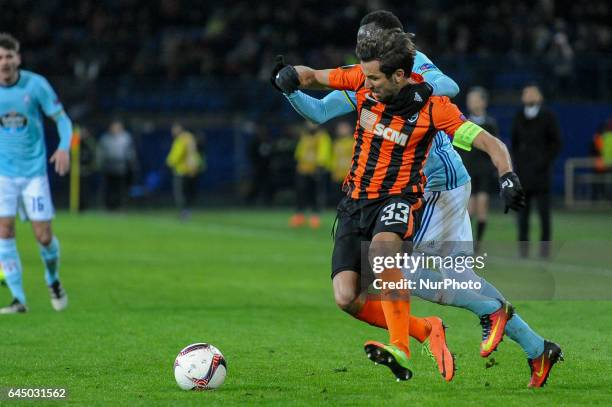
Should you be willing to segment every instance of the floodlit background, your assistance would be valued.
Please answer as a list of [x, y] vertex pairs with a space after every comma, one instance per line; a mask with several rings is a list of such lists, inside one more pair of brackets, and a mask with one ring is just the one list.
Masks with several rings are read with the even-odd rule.
[[[287, 62], [325, 68], [354, 63], [355, 32], [362, 16], [374, 9], [391, 9], [401, 18], [406, 30], [416, 33], [416, 46], [462, 88], [454, 101], [464, 109], [467, 89], [476, 85], [485, 87], [491, 96], [489, 114], [498, 121], [501, 138], [509, 144], [512, 120], [520, 106], [521, 86], [536, 82], [542, 87], [546, 103], [558, 116], [564, 145], [554, 165], [555, 206], [591, 206], [593, 200], [610, 207], [610, 171], [593, 170], [595, 163], [570, 160], [601, 155], [603, 148], [595, 145], [594, 137], [605, 132], [607, 119], [612, 118], [612, 41], [611, 4], [602, 0], [556, 1], [413, 1], [403, 5], [382, 1], [321, 2], [292, 0], [280, 2], [226, 2], [171, 0], [140, 1], [134, 0], [62, 2], [58, 0], [41, 2], [23, 0], [1, 2], [0, 28], [14, 34], [22, 43], [23, 68], [43, 74], [51, 80], [73, 121], [98, 141], [113, 120], [121, 120], [136, 142], [137, 162], [129, 176], [130, 197], [124, 205], [135, 208], [170, 204], [171, 174], [163, 162], [171, 144], [170, 125], [178, 121], [195, 134], [208, 163], [199, 181], [199, 205], [293, 205], [294, 166], [293, 153], [303, 121], [267, 82], [275, 54], [285, 54]], [[103, 202], [103, 178], [89, 155], [85, 160], [86, 207], [99, 207]], [[55, 199], [59, 207], [67, 205], [68, 183], [53, 178]], [[55, 146], [54, 128], [48, 127], [49, 145]], [[334, 138], [337, 121], [324, 126]], [[345, 118], [353, 126], [354, 115]], [[263, 158], [258, 150], [264, 142]]]
[[[80, 144], [80, 178], [60, 177], [49, 171], [57, 215], [52, 226], [61, 243], [61, 279], [71, 303], [63, 314], [51, 310], [37, 246], [27, 223], [17, 223], [17, 241], [23, 265], [29, 313], [0, 318], [0, 387], [63, 387], [74, 405], [373, 405], [610, 405], [612, 336], [610, 320], [610, 246], [612, 239], [612, 6], [608, 0], [388, 1], [264, 1], [102, 0], [61, 1], [0, 0], [0, 31], [8, 31], [21, 40], [23, 67], [48, 77], [73, 121]], [[567, 360], [554, 368], [546, 389], [528, 391], [529, 372], [523, 352], [507, 338], [488, 362], [477, 355], [481, 332], [477, 319], [466, 311], [415, 300], [411, 311], [418, 316], [440, 315], [448, 326], [447, 337], [460, 369], [453, 383], [444, 383], [432, 362], [413, 341], [414, 378], [408, 383], [395, 384], [386, 368], [372, 366], [362, 352], [365, 339], [386, 340], [387, 333], [350, 318], [335, 306], [330, 281], [333, 209], [340, 197], [339, 185], [324, 167], [319, 173], [326, 181], [307, 196], [324, 207], [317, 222], [295, 229], [296, 171], [295, 151], [301, 134], [317, 131], [336, 142], [342, 120], [354, 128], [354, 114], [312, 130], [268, 82], [275, 55], [284, 54], [287, 62], [325, 68], [354, 63], [355, 36], [361, 16], [375, 9], [391, 9], [415, 36], [417, 47], [462, 88], [454, 101], [465, 110], [467, 89], [483, 85], [490, 94], [489, 114], [498, 121], [501, 138], [511, 146], [511, 122], [521, 109], [521, 87], [537, 82], [559, 122], [562, 146], [552, 174], [553, 240], [548, 259], [541, 259], [535, 244], [528, 259], [519, 259], [515, 213], [504, 215], [495, 192], [491, 199], [492, 208], [482, 249], [491, 251], [485, 276], [504, 291], [525, 320], [543, 336], [562, 345]], [[207, 341], [220, 348], [229, 363], [225, 386], [212, 393], [181, 392], [175, 384], [172, 369], [174, 357], [186, 344]], [[172, 199], [172, 174], [166, 163], [175, 122], [193, 134], [206, 164], [197, 179], [195, 211], [180, 218]], [[131, 136], [134, 147], [111, 206], [100, 152], [103, 138], [110, 130]], [[48, 152], [54, 151], [58, 139], [53, 122], [45, 121]], [[10, 293], [0, 286], [0, 306], [10, 303]], [[538, 240], [539, 225], [534, 216], [530, 238]]]

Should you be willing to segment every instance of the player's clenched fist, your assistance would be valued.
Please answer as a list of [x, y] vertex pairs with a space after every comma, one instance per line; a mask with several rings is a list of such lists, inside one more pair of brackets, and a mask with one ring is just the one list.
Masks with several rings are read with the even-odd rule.
[[300, 83], [298, 74], [293, 66], [285, 64], [283, 55], [278, 55], [276, 58], [276, 64], [273, 69], [270, 80], [273, 86], [278, 90], [286, 94], [289, 94], [297, 91]]
[[507, 213], [510, 208], [517, 211], [525, 206], [525, 195], [517, 175], [513, 172], [508, 172], [500, 177], [500, 194], [505, 203], [505, 208], [504, 213]]

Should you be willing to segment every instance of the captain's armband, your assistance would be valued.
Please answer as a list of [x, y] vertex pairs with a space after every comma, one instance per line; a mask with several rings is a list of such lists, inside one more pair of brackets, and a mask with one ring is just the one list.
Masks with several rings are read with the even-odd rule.
[[483, 129], [475, 123], [468, 121], [466, 121], [456, 130], [454, 135], [452, 144], [456, 147], [467, 151], [471, 151], [473, 141], [476, 137]]

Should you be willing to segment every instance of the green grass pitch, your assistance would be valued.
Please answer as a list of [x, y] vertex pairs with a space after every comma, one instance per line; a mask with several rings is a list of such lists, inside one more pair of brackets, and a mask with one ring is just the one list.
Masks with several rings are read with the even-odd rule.
[[[62, 280], [70, 297], [70, 308], [59, 314], [51, 309], [38, 252], [28, 224], [19, 224], [17, 230], [30, 313], [0, 317], [0, 387], [67, 387], [67, 401], [28, 402], [20, 404], [127, 405], [342, 405], [520, 406], [610, 405], [612, 401], [611, 301], [554, 300], [512, 301], [525, 320], [544, 336], [561, 344], [567, 360], [554, 368], [546, 389], [528, 390], [529, 370], [520, 347], [506, 338], [494, 356], [496, 364], [489, 369], [478, 353], [480, 329], [477, 318], [465, 311], [415, 300], [412, 313], [422, 316], [438, 314], [446, 321], [449, 346], [457, 355], [458, 372], [453, 383], [443, 383], [432, 361], [420, 353], [418, 343], [412, 342], [415, 378], [396, 384], [387, 368], [373, 365], [364, 355], [361, 344], [368, 339], [386, 340], [386, 332], [357, 321], [338, 310], [334, 304], [329, 276], [332, 243], [329, 232], [333, 216], [327, 213], [321, 230], [291, 230], [286, 227], [289, 212], [226, 211], [200, 212], [189, 223], [181, 223], [169, 212], [117, 215], [95, 213], [75, 216], [60, 212], [54, 226], [62, 246]], [[219, 390], [200, 393], [181, 391], [175, 384], [172, 367], [176, 353], [189, 343], [207, 341], [220, 348], [228, 361], [228, 378]], [[609, 214], [582, 214], [557, 213], [554, 236], [559, 241], [590, 240], [611, 243], [612, 220]], [[515, 234], [513, 217], [498, 215], [491, 220], [487, 238], [510, 242]], [[509, 255], [506, 267], [526, 268]], [[3, 305], [11, 299], [4, 287], [0, 292]], [[579, 271], [583, 260], [573, 255]], [[3, 394], [0, 405], [9, 403]]]

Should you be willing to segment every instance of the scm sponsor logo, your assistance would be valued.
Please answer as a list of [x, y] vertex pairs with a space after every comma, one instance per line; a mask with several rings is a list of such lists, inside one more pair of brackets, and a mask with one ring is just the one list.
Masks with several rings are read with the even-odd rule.
[[405, 146], [409, 137], [405, 134], [399, 131], [385, 126], [381, 123], [377, 123], [374, 128], [374, 135], [381, 136], [385, 139], [394, 142], [403, 146]]

